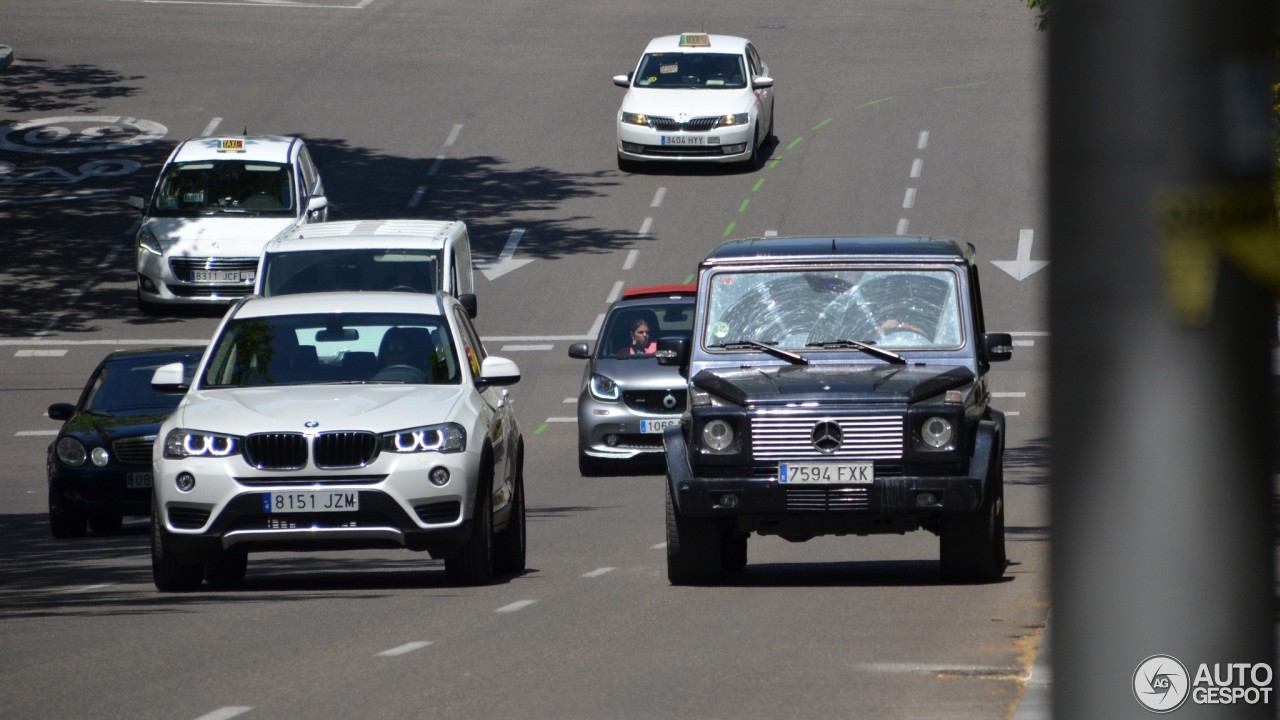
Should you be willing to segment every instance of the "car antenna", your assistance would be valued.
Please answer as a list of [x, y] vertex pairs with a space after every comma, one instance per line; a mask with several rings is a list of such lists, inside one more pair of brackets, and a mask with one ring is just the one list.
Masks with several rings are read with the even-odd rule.
[[831, 243], [831, 254], [836, 254], [837, 250], [837, 244], [834, 236]]
[[246, 124], [242, 133], [245, 136], [247, 136], [247, 124]]

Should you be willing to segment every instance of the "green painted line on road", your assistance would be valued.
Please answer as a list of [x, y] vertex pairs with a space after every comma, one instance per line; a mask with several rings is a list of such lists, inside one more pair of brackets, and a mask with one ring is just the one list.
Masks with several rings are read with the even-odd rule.
[[872, 106], [886, 102], [893, 99], [893, 96], [886, 97], [864, 103], [855, 107], [855, 109], [859, 109]]
[[822, 121], [812, 128], [813, 132], [823, 127], [831, 122], [833, 118], [829, 118]]
[[934, 89], [934, 92], [938, 92], [971, 88], [984, 86], [991, 83], [988, 81], [981, 81], [972, 83], [940, 87]]
[[782, 156], [779, 155], [771, 159], [768, 169], [772, 169], [776, 167], [782, 160]]
[[535, 429], [533, 433], [535, 435], [541, 434], [543, 432], [549, 427], [549, 424], [544, 422]]
[[736, 222], [730, 222], [726, 228], [722, 236], [727, 238], [732, 232], [736, 226]]
[[695, 274], [691, 274], [687, 275], [684, 281], [684, 284], [689, 284], [693, 283], [695, 278]]
[[755, 183], [753, 187], [751, 192], [757, 192], [763, 185], [766, 179], [762, 178]]
[[804, 140], [803, 136], [801, 136], [792, 141], [785, 149], [790, 150], [794, 148]]
[[745, 198], [740, 205], [738, 211], [739, 214], [743, 213], [747, 208], [749, 204], [750, 200]]

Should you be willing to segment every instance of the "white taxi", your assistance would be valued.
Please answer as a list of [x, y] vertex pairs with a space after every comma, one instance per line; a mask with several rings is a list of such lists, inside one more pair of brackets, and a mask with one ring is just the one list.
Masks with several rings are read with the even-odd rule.
[[136, 239], [137, 298], [140, 309], [149, 313], [161, 305], [220, 305], [252, 293], [259, 257], [266, 242], [302, 224], [326, 220], [328, 203], [320, 175], [302, 139], [269, 135], [192, 138], [177, 145], [164, 166], [149, 201], [141, 196], [129, 197], [130, 204], [144, 214]]
[[752, 169], [757, 163], [759, 149], [773, 138], [774, 104], [773, 79], [755, 46], [745, 38], [703, 33], [687, 33], [656, 38], [649, 43], [632, 73], [613, 77], [614, 84], [628, 89], [617, 114], [617, 154], [619, 170], [631, 170], [642, 161], [697, 161], [741, 164]]

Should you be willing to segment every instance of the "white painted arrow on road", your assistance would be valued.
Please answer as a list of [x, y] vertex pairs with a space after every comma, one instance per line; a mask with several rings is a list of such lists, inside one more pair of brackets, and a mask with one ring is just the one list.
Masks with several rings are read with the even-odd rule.
[[1048, 262], [1031, 260], [1030, 256], [1033, 239], [1033, 230], [1023, 228], [1020, 232], [1016, 259], [1012, 261], [993, 260], [992, 263], [1012, 276], [1019, 281], [1024, 279], [1047, 266]]
[[525, 259], [517, 260], [513, 257], [519, 244], [523, 237], [524, 229], [515, 229], [511, 233], [497, 260], [488, 264], [480, 270], [486, 278], [491, 281], [523, 266], [533, 262], [533, 259]]

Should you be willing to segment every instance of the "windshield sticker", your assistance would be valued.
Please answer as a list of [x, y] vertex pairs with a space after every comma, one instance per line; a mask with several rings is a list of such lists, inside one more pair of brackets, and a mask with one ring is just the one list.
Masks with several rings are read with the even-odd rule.
[[659, 66], [659, 72], [662, 74], [671, 74], [679, 72], [679, 67], [678, 63], [673, 63], [671, 64], [665, 64]]
[[728, 323], [724, 322], [717, 322], [712, 325], [711, 330], [712, 336], [718, 339], [722, 339], [728, 336], [731, 329]]

